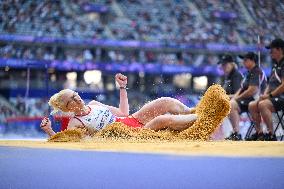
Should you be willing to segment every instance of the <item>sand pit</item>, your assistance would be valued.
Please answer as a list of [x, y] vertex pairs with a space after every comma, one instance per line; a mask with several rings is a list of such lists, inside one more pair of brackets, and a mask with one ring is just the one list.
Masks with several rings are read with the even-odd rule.
[[0, 146], [13, 146], [17, 147], [40, 148], [64, 149], [73, 150], [91, 150], [98, 151], [121, 152], [150, 153], [158, 153], [178, 155], [193, 155], [212, 156], [251, 157], [284, 157], [284, 142], [278, 142], [258, 141], [254, 142], [250, 141], [249, 142], [243, 141], [238, 142], [224, 141], [213, 142], [213, 141], [208, 142], [186, 141], [175, 141], [173, 142], [161, 141], [160, 142], [154, 141], [136, 142], [132, 141], [122, 140], [100, 139], [102, 138], [94, 139], [95, 138], [80, 142], [75, 142], [61, 143], [38, 141], [10, 140], [12, 141], [4, 140], [0, 141]]

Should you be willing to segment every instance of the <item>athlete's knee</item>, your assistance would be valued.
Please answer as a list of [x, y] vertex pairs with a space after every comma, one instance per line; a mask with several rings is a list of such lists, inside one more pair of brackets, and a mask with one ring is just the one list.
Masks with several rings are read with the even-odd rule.
[[163, 109], [172, 114], [176, 114], [182, 111], [182, 109], [181, 111], [182, 106], [180, 106], [179, 101], [175, 99], [168, 97], [161, 97], [160, 99], [159, 97], [159, 102]]
[[168, 97], [163, 97], [159, 98], [159, 100], [160, 102], [165, 104], [174, 103], [176, 99], [175, 99]]

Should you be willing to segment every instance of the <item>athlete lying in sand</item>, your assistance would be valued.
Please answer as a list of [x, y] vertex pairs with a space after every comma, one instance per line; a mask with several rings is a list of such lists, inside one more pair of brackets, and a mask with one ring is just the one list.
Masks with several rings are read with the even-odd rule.
[[[193, 122], [197, 119], [197, 115], [192, 113], [194, 109], [188, 107], [179, 101], [175, 99], [167, 97], [163, 97], [152, 101], [146, 104], [138, 111], [131, 115], [129, 115], [129, 106], [126, 88], [127, 82], [127, 77], [119, 73], [120, 74], [116, 74], [115, 79], [120, 87], [120, 99], [119, 108], [106, 105], [94, 100], [87, 105], [84, 102], [76, 92], [69, 89], [63, 90], [55, 94], [50, 98], [49, 103], [56, 111], [69, 112], [74, 114], [70, 120], [67, 129], [84, 128], [89, 128], [97, 130], [97, 131], [102, 129], [114, 122], [121, 122], [130, 127], [141, 127], [156, 130], [167, 129], [165, 128], [181, 131], [191, 126], [187, 123]], [[44, 118], [41, 123], [41, 128], [50, 136], [56, 135], [52, 129], [50, 120], [48, 118]]]

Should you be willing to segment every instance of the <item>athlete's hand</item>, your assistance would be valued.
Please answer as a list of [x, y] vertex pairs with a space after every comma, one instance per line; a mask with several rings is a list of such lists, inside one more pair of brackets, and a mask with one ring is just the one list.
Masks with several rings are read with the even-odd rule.
[[119, 73], [115, 75], [115, 79], [117, 83], [118, 83], [120, 87], [126, 87], [127, 83], [127, 77], [124, 75], [120, 73]]
[[48, 117], [44, 117], [40, 125], [41, 129], [43, 129], [45, 131], [52, 129], [51, 126], [51, 122], [49, 118]]

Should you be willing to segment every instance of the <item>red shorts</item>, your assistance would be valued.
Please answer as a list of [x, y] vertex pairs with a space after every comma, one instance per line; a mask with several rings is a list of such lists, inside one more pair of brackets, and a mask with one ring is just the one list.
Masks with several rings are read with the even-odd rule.
[[124, 123], [126, 125], [130, 127], [136, 128], [140, 128], [144, 126], [144, 124], [142, 123], [137, 119], [130, 115], [131, 116], [125, 117], [116, 117], [116, 120], [114, 121]]

